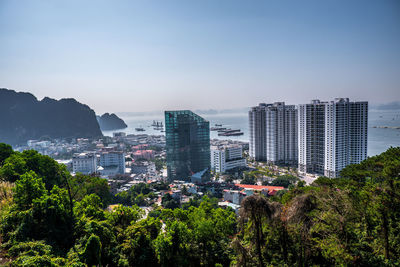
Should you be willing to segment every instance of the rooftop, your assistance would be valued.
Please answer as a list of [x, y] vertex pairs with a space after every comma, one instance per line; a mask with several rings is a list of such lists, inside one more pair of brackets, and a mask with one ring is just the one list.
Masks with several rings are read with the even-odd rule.
[[281, 186], [263, 186], [257, 185], [239, 184], [235, 184], [235, 186], [246, 189], [262, 190], [266, 190], [270, 191], [275, 190], [275, 191], [284, 190], [285, 188]]

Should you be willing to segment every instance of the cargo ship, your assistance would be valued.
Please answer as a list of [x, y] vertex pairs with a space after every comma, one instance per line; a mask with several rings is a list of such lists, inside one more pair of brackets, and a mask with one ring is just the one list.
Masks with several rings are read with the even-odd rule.
[[224, 130], [218, 131], [218, 136], [239, 136], [245, 134], [239, 129], [226, 129], [228, 130]]
[[211, 127], [210, 130], [213, 131], [220, 131], [227, 130], [227, 128], [221, 127]]

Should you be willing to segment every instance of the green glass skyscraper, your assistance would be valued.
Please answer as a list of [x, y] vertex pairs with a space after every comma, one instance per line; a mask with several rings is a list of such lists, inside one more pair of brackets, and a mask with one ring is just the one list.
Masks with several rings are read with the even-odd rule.
[[166, 153], [168, 180], [189, 180], [191, 175], [196, 173], [205, 171], [203, 176], [207, 179], [209, 177], [210, 169], [210, 135], [209, 122], [196, 114], [188, 110], [183, 110], [179, 111], [165, 111]]

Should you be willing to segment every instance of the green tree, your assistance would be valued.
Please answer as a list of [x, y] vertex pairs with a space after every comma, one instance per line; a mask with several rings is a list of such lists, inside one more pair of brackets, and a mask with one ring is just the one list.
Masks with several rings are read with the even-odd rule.
[[108, 184], [106, 179], [100, 178], [96, 176], [92, 176], [80, 174], [76, 174], [75, 176], [68, 179], [70, 188], [71, 188], [71, 192], [72, 198], [79, 201], [83, 199], [86, 195], [95, 194], [100, 197], [100, 198], [104, 208], [112, 201], [112, 196], [110, 192], [110, 188]]
[[155, 248], [159, 262], [160, 262], [161, 266], [189, 266], [189, 259], [191, 255], [189, 248], [191, 232], [185, 223], [177, 221], [175, 221], [166, 226], [165, 232], [160, 234], [155, 241]]
[[14, 153], [13, 149], [12, 148], [10, 145], [4, 143], [0, 143], [0, 166], [2, 166], [4, 161]]
[[239, 183], [243, 184], [247, 184], [252, 185], [256, 184], [255, 178], [253, 177], [254, 176], [246, 175], [244, 179], [241, 179], [243, 180]]
[[178, 208], [180, 204], [176, 199], [172, 198], [172, 196], [168, 193], [167, 193], [162, 196], [162, 204], [164, 208], [169, 209], [173, 209]]
[[282, 186], [286, 188], [287, 188], [291, 185], [295, 185], [296, 182], [300, 180], [297, 177], [289, 175], [282, 175], [284, 176], [280, 176], [274, 179], [271, 183], [272, 186]]
[[22, 157], [20, 153], [14, 153], [9, 157], [4, 160], [3, 165], [0, 169], [0, 176], [3, 180], [11, 182], [15, 182], [20, 176], [21, 175], [28, 171], [28, 168], [27, 168], [25, 159]]
[[[248, 233], [255, 238], [253, 240], [259, 267], [265, 265], [265, 261], [263, 257], [262, 250], [265, 240], [263, 229], [263, 223], [268, 222], [277, 216], [277, 212], [280, 208], [279, 205], [276, 205], [267, 200], [264, 196], [256, 194], [245, 198], [242, 202], [241, 207], [241, 219], [240, 228], [244, 231], [250, 230], [252, 232]], [[249, 222], [246, 225], [246, 220]]]
[[86, 196], [80, 201], [75, 204], [74, 209], [74, 214], [76, 217], [85, 216], [91, 218], [95, 218], [99, 220], [103, 220], [105, 219], [105, 215], [102, 209], [103, 205], [99, 196], [95, 194], [91, 194]]
[[108, 222], [112, 225], [124, 229], [129, 226], [132, 222], [135, 222], [143, 216], [144, 212], [144, 211], [137, 206], [136, 205], [131, 207], [125, 207], [121, 205], [119, 205], [110, 213], [108, 213], [107, 218]]
[[101, 262], [101, 249], [102, 245], [99, 237], [93, 234], [89, 237], [89, 238], [85, 245], [85, 248], [82, 256], [83, 256], [85, 263], [89, 266], [98, 266]]
[[74, 219], [71, 215], [70, 210], [70, 203], [67, 191], [64, 189], [54, 186], [48, 195], [43, 195], [39, 198], [33, 200], [33, 205], [30, 211], [31, 220], [30, 233], [28, 236], [37, 240], [45, 240], [50, 244], [63, 251], [63, 250], [72, 246], [74, 239]]
[[42, 179], [37, 176], [32, 170], [20, 176], [20, 179], [16, 181], [14, 189], [14, 201], [17, 206], [17, 209], [22, 210], [27, 210], [32, 207], [33, 200], [41, 197], [47, 194], [44, 183], [43, 183]]
[[130, 266], [157, 266], [158, 262], [155, 250], [153, 243], [153, 240], [157, 238], [161, 227], [160, 221], [154, 218], [149, 217], [149, 218], [137, 222], [128, 227], [126, 231], [127, 235], [122, 245], [122, 251], [128, 260]]
[[58, 185], [60, 187], [66, 186], [67, 179], [70, 176], [65, 166], [59, 164], [54, 160], [48, 156], [41, 155], [37, 151], [33, 150], [26, 150], [21, 153], [15, 152], [5, 160], [3, 165], [0, 169], [0, 176], [4, 180], [14, 182], [23, 174], [28, 171], [34, 171], [38, 176], [42, 178], [47, 190], [51, 190], [54, 185]]

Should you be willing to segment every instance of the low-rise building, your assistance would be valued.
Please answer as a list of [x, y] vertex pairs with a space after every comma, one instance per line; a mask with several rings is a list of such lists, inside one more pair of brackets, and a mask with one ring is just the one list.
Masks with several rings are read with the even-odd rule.
[[104, 170], [108, 169], [113, 172], [114, 172], [115, 168], [118, 172], [114, 174], [125, 174], [125, 154], [124, 152], [116, 151], [109, 151], [107, 152], [102, 152], [100, 155], [100, 160], [99, 165], [104, 168]]
[[239, 205], [240, 205], [242, 201], [246, 196], [246, 194], [245, 193], [240, 191], [241, 190], [234, 190], [224, 189], [223, 192], [223, 197], [224, 201], [227, 201], [234, 204]]
[[155, 175], [156, 173], [156, 169], [155, 164], [154, 162], [144, 161], [138, 161], [131, 164], [131, 172], [135, 174], [142, 174]]
[[106, 167], [98, 166], [97, 171], [100, 175], [101, 177], [106, 178], [112, 177], [118, 174], [120, 174], [118, 166], [112, 166]]
[[75, 153], [72, 159], [73, 172], [76, 173], [88, 174], [95, 173], [97, 170], [97, 164], [96, 155], [92, 153]]
[[113, 132], [113, 137], [116, 138], [126, 137], [126, 133], [122, 132]]
[[239, 215], [240, 205], [232, 203], [228, 201], [224, 201], [222, 202], [218, 202], [218, 206], [222, 208], [226, 208], [229, 207], [233, 209], [236, 215]]
[[136, 150], [138, 151], [134, 151], [132, 154], [133, 159], [147, 159], [147, 160], [155, 158], [154, 157], [154, 151], [152, 150]]
[[266, 196], [271, 196], [275, 195], [278, 191], [286, 189], [284, 187], [280, 186], [268, 186], [256, 185], [240, 184], [236, 184], [234, 185], [242, 189], [242, 193], [243, 192], [248, 196], [252, 195], [255, 192], [264, 194]]
[[242, 146], [238, 145], [229, 145], [227, 146], [215, 147], [211, 147], [211, 168], [214, 172], [219, 173], [224, 173], [229, 170], [236, 168], [242, 168], [246, 167], [246, 160], [243, 156]]

